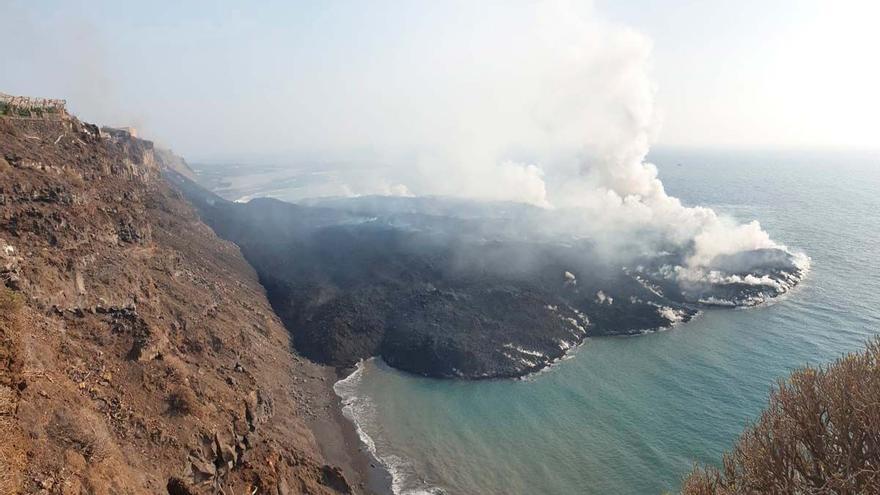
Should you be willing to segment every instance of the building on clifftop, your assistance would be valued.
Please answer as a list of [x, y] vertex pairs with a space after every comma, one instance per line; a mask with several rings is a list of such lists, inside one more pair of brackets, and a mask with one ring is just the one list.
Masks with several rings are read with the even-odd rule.
[[0, 116], [6, 117], [31, 118], [59, 117], [67, 115], [66, 106], [66, 100], [21, 96], [15, 96], [0, 92]]

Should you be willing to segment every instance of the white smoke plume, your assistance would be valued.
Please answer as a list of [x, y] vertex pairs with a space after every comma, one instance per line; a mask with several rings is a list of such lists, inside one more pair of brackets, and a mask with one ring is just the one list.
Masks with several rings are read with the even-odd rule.
[[[706, 208], [688, 207], [666, 193], [655, 166], [644, 161], [660, 127], [654, 105], [655, 88], [650, 75], [652, 42], [637, 31], [603, 20], [591, 5], [576, 6], [568, 1], [529, 3], [522, 15], [507, 15], [508, 9], [490, 6], [467, 13], [476, 30], [492, 30], [491, 24], [505, 26], [497, 32], [518, 33], [515, 37], [501, 40], [480, 37], [466, 50], [467, 57], [433, 58], [445, 87], [428, 85], [440, 106], [422, 102], [434, 112], [425, 117], [417, 101], [415, 110], [403, 111], [412, 124], [410, 133], [413, 167], [389, 167], [385, 180], [417, 195], [450, 195], [525, 202], [575, 215], [569, 229], [597, 239], [629, 240], [647, 232], [662, 242], [693, 246], [687, 262], [690, 277], [708, 277], [706, 270], [716, 256], [764, 248], [780, 248], [756, 221], [741, 225]], [[425, 82], [390, 70], [389, 85], [400, 86]], [[393, 152], [401, 143], [378, 138], [388, 152], [384, 159], [391, 164], [403, 159]]]
[[[73, 110], [106, 123], [139, 124], [103, 108], [141, 106], [152, 121], [166, 114], [161, 139], [186, 152], [208, 141], [212, 150], [295, 156], [339, 164], [337, 183], [315, 185], [311, 195], [348, 195], [451, 196], [524, 202], [559, 212], [559, 229], [605, 242], [612, 253], [622, 243], [671, 243], [690, 248], [689, 267], [706, 267], [718, 255], [777, 246], [757, 223], [740, 225], [705, 208], [686, 207], [666, 193], [654, 166], [644, 161], [660, 127], [654, 103], [655, 89], [651, 76], [651, 40], [632, 29], [605, 20], [590, 2], [546, 1], [380, 2], [357, 2], [299, 11], [289, 33], [264, 32], [259, 25], [246, 22], [223, 27], [235, 32], [215, 39], [249, 41], [223, 46], [223, 63], [212, 63], [211, 51], [174, 50], [159, 61], [153, 47], [143, 46], [136, 58], [113, 48], [113, 40], [104, 35], [95, 9], [85, 9], [77, 22], [26, 15], [22, 8], [9, 11], [11, 30], [1, 40], [31, 39], [41, 41], [10, 60], [11, 68], [1, 78], [9, 91], [70, 98]], [[131, 70], [115, 69], [112, 87], [129, 74], [149, 74], [150, 85], [180, 88], [176, 105], [161, 101], [143, 85], [122, 103], [108, 97], [110, 79], [95, 77], [95, 64], [104, 66], [102, 50], [88, 49], [100, 45], [118, 56], [107, 61]], [[206, 102], [200, 93], [208, 84], [215, 94], [234, 95], [227, 100]], [[87, 71], [68, 70], [68, 62], [88, 58]], [[28, 88], [25, 78], [54, 84]], [[225, 63], [227, 53], [242, 65]], [[198, 79], [206, 84], [183, 84]], [[370, 30], [356, 29], [369, 22]]]

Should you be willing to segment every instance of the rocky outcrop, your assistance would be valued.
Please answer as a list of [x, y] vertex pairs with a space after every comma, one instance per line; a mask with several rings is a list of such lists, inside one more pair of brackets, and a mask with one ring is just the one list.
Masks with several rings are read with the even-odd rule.
[[150, 142], [127, 136], [109, 136], [75, 119], [0, 119], [0, 437], [0, 493], [273, 493], [350, 493], [345, 476], [324, 462], [306, 421], [313, 413], [308, 385], [318, 373], [314, 365], [292, 356], [287, 333], [273, 312], [255, 275], [235, 245], [217, 238], [178, 193], [167, 186], [159, 172], [162, 163]]

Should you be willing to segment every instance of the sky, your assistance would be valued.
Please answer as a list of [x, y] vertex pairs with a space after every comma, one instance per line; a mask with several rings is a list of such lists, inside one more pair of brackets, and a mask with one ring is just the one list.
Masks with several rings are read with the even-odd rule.
[[653, 40], [659, 111], [664, 115], [661, 143], [702, 146], [845, 147], [876, 149], [880, 146], [880, 126], [876, 117], [880, 111], [880, 64], [874, 62], [880, 43], [880, 33], [876, 23], [880, 16], [880, 1], [774, 1], [670, 1], [648, 0], [629, 2], [602, 1], [598, 7], [612, 19], [635, 27]]
[[[878, 59], [880, 1], [662, 1], [656, 0], [565, 2], [566, 16], [540, 2], [427, 2], [371, 1], [295, 2], [155, 1], [151, 2], [0, 0], [0, 44], [5, 47], [0, 79], [0, 92], [66, 98], [71, 109], [83, 119], [107, 124], [132, 125], [193, 160], [219, 160], [300, 156], [348, 160], [360, 156], [383, 161], [451, 146], [467, 148], [484, 139], [493, 143], [492, 150], [534, 158], [549, 149], [577, 147], [576, 124], [588, 135], [600, 134], [613, 103], [623, 70], [645, 71], [652, 96], [646, 100], [641, 79], [630, 90], [639, 94], [635, 105], [650, 105], [651, 143], [659, 146], [745, 148], [880, 148], [880, 65]], [[577, 55], [569, 56], [569, 36], [577, 36]], [[584, 61], [589, 70], [571, 67]], [[615, 64], [616, 57], [636, 62]]]

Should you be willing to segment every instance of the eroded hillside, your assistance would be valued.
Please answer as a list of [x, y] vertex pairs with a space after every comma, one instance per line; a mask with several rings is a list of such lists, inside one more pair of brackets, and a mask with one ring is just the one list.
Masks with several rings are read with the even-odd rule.
[[103, 135], [97, 128], [67, 117], [55, 119], [0, 119], [0, 345], [0, 493], [336, 493], [350, 490], [339, 469], [325, 465], [307, 422], [321, 406], [309, 391], [318, 381], [318, 368], [292, 355], [287, 333], [272, 311], [254, 273], [233, 244], [220, 240], [198, 219], [186, 202], [163, 182], [151, 142], [125, 137]]

